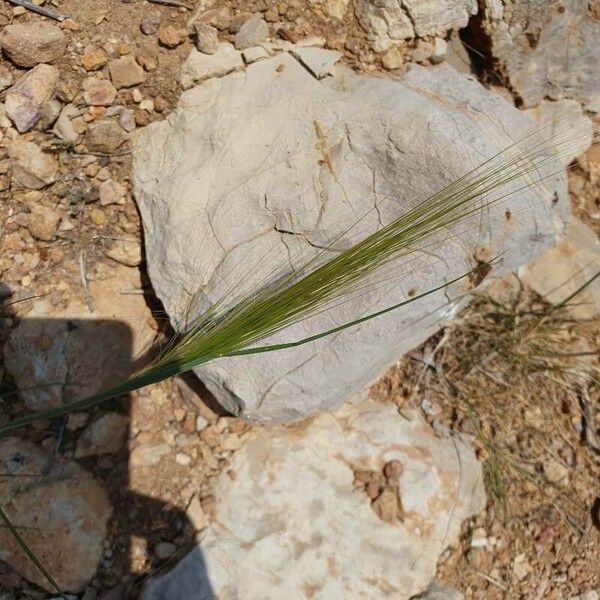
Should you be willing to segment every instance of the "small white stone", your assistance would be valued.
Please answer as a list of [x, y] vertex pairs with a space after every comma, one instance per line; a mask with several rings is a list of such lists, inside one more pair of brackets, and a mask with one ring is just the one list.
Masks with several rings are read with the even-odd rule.
[[191, 457], [184, 453], [177, 453], [175, 459], [177, 463], [178, 464], [182, 466], [186, 466], [190, 464], [192, 459], [191, 458]]
[[444, 39], [440, 38], [435, 38], [434, 42], [433, 51], [431, 55], [430, 59], [433, 64], [437, 64], [443, 62], [446, 56], [447, 50], [447, 43]]
[[204, 429], [209, 425], [209, 421], [204, 416], [200, 415], [198, 415], [196, 419], [196, 431], [200, 432]]
[[132, 92], [132, 99], [134, 102], [139, 104], [143, 99], [143, 96], [141, 92], [138, 88], [135, 88]]

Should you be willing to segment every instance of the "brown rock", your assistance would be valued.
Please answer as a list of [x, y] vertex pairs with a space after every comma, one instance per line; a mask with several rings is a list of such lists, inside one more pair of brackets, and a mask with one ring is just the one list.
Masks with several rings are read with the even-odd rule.
[[168, 48], [174, 48], [181, 44], [185, 40], [186, 32], [177, 28], [172, 25], [168, 25], [161, 28], [158, 35], [160, 43], [164, 46]]
[[86, 147], [91, 152], [96, 152], [108, 154], [114, 153], [127, 139], [127, 135], [117, 122], [111, 119], [103, 119], [90, 124], [87, 129], [85, 140]]
[[107, 64], [107, 57], [105, 52], [101, 49], [92, 49], [85, 53], [82, 58], [82, 64], [86, 71], [94, 71], [100, 69]]
[[395, 522], [401, 515], [400, 506], [396, 492], [389, 488], [385, 488], [381, 493], [377, 499], [373, 502], [372, 507], [378, 516], [384, 521], [391, 523]]
[[99, 187], [100, 203], [103, 206], [119, 203], [124, 197], [127, 191], [119, 183], [111, 179], [102, 182]]
[[[41, 449], [30, 442], [14, 437], [0, 439], [0, 470], [7, 475], [0, 481], [0, 501], [10, 518], [21, 527], [20, 532], [29, 547], [62, 588], [72, 591], [81, 590], [95, 573], [103, 553], [102, 543], [106, 533], [106, 525], [112, 510], [104, 488], [82, 468], [75, 463]], [[28, 580], [50, 591], [54, 591], [24, 552], [8, 529], [3, 527], [0, 531], [0, 558]]]
[[145, 74], [143, 69], [132, 56], [128, 55], [114, 60], [109, 63], [109, 71], [111, 79], [117, 89], [139, 85], [145, 81]]
[[19, 132], [23, 133], [32, 128], [41, 117], [43, 105], [53, 98], [59, 79], [59, 72], [57, 68], [49, 65], [38, 65], [19, 79], [6, 93], [5, 102], [5, 111]]
[[84, 96], [84, 100], [88, 106], [111, 106], [116, 98], [117, 90], [111, 82], [105, 79], [88, 78], [83, 82]]
[[12, 162], [12, 176], [14, 185], [32, 189], [41, 189], [55, 181], [58, 168], [58, 164], [55, 158], [51, 155], [43, 152], [35, 143], [17, 140], [10, 143], [8, 147], [9, 156]]
[[30, 218], [27, 227], [32, 236], [37, 239], [44, 241], [50, 241], [56, 234], [57, 228], [62, 216], [58, 211], [37, 203], [30, 205]]
[[141, 263], [142, 255], [140, 242], [138, 237], [133, 236], [129, 238], [121, 237], [112, 244], [106, 251], [106, 256], [121, 264], [132, 267], [137, 266]]
[[29, 22], [9, 25], [5, 27], [0, 34], [0, 45], [5, 55], [15, 64], [21, 67], [33, 67], [41, 63], [49, 63], [53, 62], [62, 56], [66, 50], [67, 40], [61, 29], [49, 23], [41, 22]]

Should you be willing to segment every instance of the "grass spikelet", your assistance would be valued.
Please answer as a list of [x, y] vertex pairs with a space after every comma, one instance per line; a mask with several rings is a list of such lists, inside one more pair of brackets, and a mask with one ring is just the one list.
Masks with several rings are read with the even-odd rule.
[[560, 160], [582, 144], [581, 136], [574, 133], [542, 130], [526, 136], [444, 188], [425, 199], [384, 227], [331, 258], [324, 249], [297, 268], [275, 272], [251, 291], [241, 296], [227, 295], [193, 321], [188, 330], [177, 335], [157, 359], [125, 381], [109, 390], [57, 408], [22, 417], [0, 428], [0, 435], [37, 420], [51, 418], [74, 411], [87, 409], [101, 402], [192, 369], [199, 365], [221, 357], [227, 357], [286, 349], [311, 342], [414, 302], [447, 286], [468, 274], [430, 289], [420, 294], [346, 322], [334, 328], [301, 339], [263, 345], [266, 340], [290, 327], [326, 310], [330, 310], [359, 295], [381, 278], [388, 284], [403, 273], [394, 273], [394, 267], [400, 268], [398, 261], [448, 238], [450, 229], [487, 208], [563, 172]]

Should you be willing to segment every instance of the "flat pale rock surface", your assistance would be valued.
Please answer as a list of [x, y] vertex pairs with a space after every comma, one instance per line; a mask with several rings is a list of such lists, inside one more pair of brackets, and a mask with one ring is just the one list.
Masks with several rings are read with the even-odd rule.
[[[366, 236], [414, 206], [424, 197], [452, 182], [532, 129], [531, 121], [503, 99], [446, 66], [427, 69], [414, 66], [400, 80], [358, 76], [338, 65], [334, 76], [316, 80], [292, 55], [284, 53], [220, 78], [209, 79], [183, 95], [177, 110], [162, 122], [152, 124], [138, 137], [134, 152], [133, 188], [144, 223], [147, 264], [154, 288], [173, 321], [181, 327], [227, 293], [246, 291], [265, 275], [302, 253], [329, 246], [340, 233], [362, 219], [354, 239]], [[373, 381], [391, 362], [429, 337], [455, 309], [447, 301], [465, 293], [468, 283], [464, 280], [403, 309], [325, 339], [290, 350], [265, 355], [220, 359], [195, 371], [226, 408], [251, 421], [292, 421], [339, 405]], [[564, 176], [556, 176], [541, 187], [518, 192], [444, 234], [439, 242], [399, 263], [394, 285], [373, 287], [369, 294], [280, 334], [276, 341], [296, 340], [405, 299], [408, 292], [418, 294], [464, 274], [474, 266], [473, 255], [502, 256], [490, 276], [501, 276], [547, 250], [562, 232], [569, 210]], [[332, 256], [346, 245], [339, 243], [325, 254]]]
[[[279, 426], [251, 433], [233, 457], [228, 473], [222, 473], [215, 486], [216, 514], [197, 547], [170, 572], [147, 582], [141, 596], [142, 600], [201, 600], [216, 597], [222, 600], [273, 600], [309, 597], [320, 600], [388, 597], [403, 600], [425, 590], [434, 576], [438, 557], [445, 547], [457, 541], [462, 521], [482, 509], [485, 504], [481, 469], [470, 446], [458, 438], [438, 438], [420, 416], [408, 419], [398, 414], [396, 407], [368, 401], [335, 413], [322, 415], [294, 426]], [[354, 483], [357, 469], [381, 473], [385, 464], [394, 459], [402, 465], [399, 480], [389, 488], [402, 504], [403, 518], [385, 522], [374, 511], [363, 487]]]

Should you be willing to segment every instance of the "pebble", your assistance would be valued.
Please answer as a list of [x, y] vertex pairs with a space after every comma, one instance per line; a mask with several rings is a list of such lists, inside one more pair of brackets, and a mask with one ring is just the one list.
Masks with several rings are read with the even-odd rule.
[[94, 225], [99, 226], [104, 226], [107, 222], [107, 218], [105, 214], [101, 209], [97, 208], [93, 208], [90, 212], [90, 219]]
[[129, 239], [125, 238], [120, 238], [114, 241], [112, 245], [105, 252], [106, 256], [121, 264], [132, 267], [138, 266], [141, 262], [142, 256], [141, 245], [139, 239], [133, 237]]
[[0, 46], [7, 57], [17, 66], [28, 68], [33, 67], [41, 63], [49, 63], [53, 62], [62, 56], [66, 50], [67, 42], [66, 37], [60, 28], [50, 23], [35, 21], [24, 23], [17, 23], [5, 26], [0, 35]]
[[569, 470], [560, 462], [552, 458], [550, 458], [543, 466], [544, 474], [547, 480], [552, 483], [560, 484], [564, 484], [568, 478]]
[[32, 128], [41, 117], [44, 104], [53, 98], [56, 90], [59, 78], [59, 72], [57, 68], [49, 65], [42, 64], [35, 67], [19, 79], [12, 87], [7, 90], [5, 98], [5, 112], [20, 133], [24, 133]]
[[127, 140], [127, 135], [117, 122], [111, 119], [103, 119], [92, 123], [88, 126], [85, 139], [85, 143], [88, 151], [109, 154], [113, 153]]
[[105, 66], [108, 60], [105, 51], [101, 49], [94, 49], [88, 51], [83, 55], [82, 60], [82, 65], [86, 71], [93, 71], [98, 70]]
[[83, 81], [84, 97], [85, 103], [89, 106], [111, 106], [115, 100], [117, 94], [117, 90], [111, 82], [105, 79], [89, 78]]
[[41, 131], [45, 131], [54, 125], [59, 116], [62, 109], [62, 105], [59, 101], [54, 99], [47, 102], [42, 106], [40, 118], [36, 124], [35, 128]]
[[120, 126], [127, 132], [131, 132], [135, 130], [136, 126], [134, 111], [130, 109], [122, 109], [120, 113], [118, 121]]
[[12, 178], [15, 185], [31, 189], [38, 190], [43, 188], [55, 181], [58, 169], [58, 164], [55, 158], [51, 155], [43, 152], [35, 143], [17, 140], [12, 142], [8, 146], [8, 153], [12, 163]]
[[102, 182], [99, 187], [100, 203], [103, 206], [120, 203], [125, 196], [126, 190], [117, 182], [111, 179]]
[[11, 71], [5, 66], [0, 64], [0, 92], [3, 91], [12, 85], [14, 81], [14, 78]]
[[142, 32], [146, 35], [154, 35], [158, 30], [160, 26], [162, 19], [162, 14], [158, 11], [153, 11], [153, 12], [146, 14], [142, 19], [140, 23], [140, 28]]
[[81, 429], [86, 426], [89, 421], [89, 414], [86, 412], [74, 412], [69, 414], [67, 418], [66, 429], [72, 432]]
[[168, 48], [174, 48], [183, 43], [187, 35], [185, 31], [179, 29], [172, 25], [167, 25], [167, 26], [160, 28], [158, 36], [159, 42], [164, 46]]
[[30, 211], [30, 219], [27, 228], [33, 237], [42, 241], [51, 241], [55, 235], [62, 215], [57, 211], [53, 209], [37, 203], [29, 205]]
[[176, 463], [182, 466], [186, 466], [190, 464], [192, 459], [191, 458], [191, 457], [184, 453], [177, 453], [175, 457]]
[[145, 99], [140, 102], [139, 106], [140, 110], [143, 110], [149, 113], [150, 113], [154, 112], [154, 102], [150, 99]]
[[234, 37], [234, 44], [237, 49], [241, 50], [259, 45], [266, 40], [269, 34], [269, 29], [267, 24], [260, 15], [255, 15], [240, 26], [239, 30]]
[[195, 426], [197, 432], [201, 432], [204, 429], [209, 425], [209, 421], [204, 416], [200, 415], [199, 414], [196, 418], [196, 422]]
[[145, 81], [145, 73], [143, 69], [132, 56], [128, 55], [110, 62], [108, 67], [111, 79], [116, 88], [119, 89], [139, 85]]
[[201, 503], [196, 493], [192, 498], [186, 510], [186, 515], [189, 521], [192, 525], [195, 531], [199, 531], [203, 529], [208, 525], [209, 521], [208, 517], [204, 511]]
[[143, 100], [143, 96], [141, 92], [138, 88], [134, 88], [132, 91], [132, 98], [133, 102], [138, 104]]
[[194, 32], [194, 37], [196, 48], [201, 52], [207, 54], [213, 54], [217, 51], [219, 43], [218, 37], [218, 33], [216, 28], [208, 24], [200, 22], [195, 22], [193, 26]]
[[434, 45], [430, 42], [418, 39], [416, 46], [411, 52], [411, 57], [412, 61], [419, 63], [423, 62], [427, 60], [431, 57], [434, 50]]
[[440, 38], [435, 38], [433, 47], [433, 51], [430, 57], [431, 62], [434, 64], [438, 64], [444, 61], [446, 57], [448, 44], [444, 39]]
[[389, 70], [393, 70], [397, 69], [401, 67], [403, 63], [403, 58], [401, 53], [398, 48], [392, 47], [383, 54], [382, 59], [382, 63], [384, 67]]
[[160, 560], [165, 560], [173, 556], [177, 552], [177, 548], [174, 544], [167, 542], [159, 542], [154, 548], [154, 553], [156, 557]]

